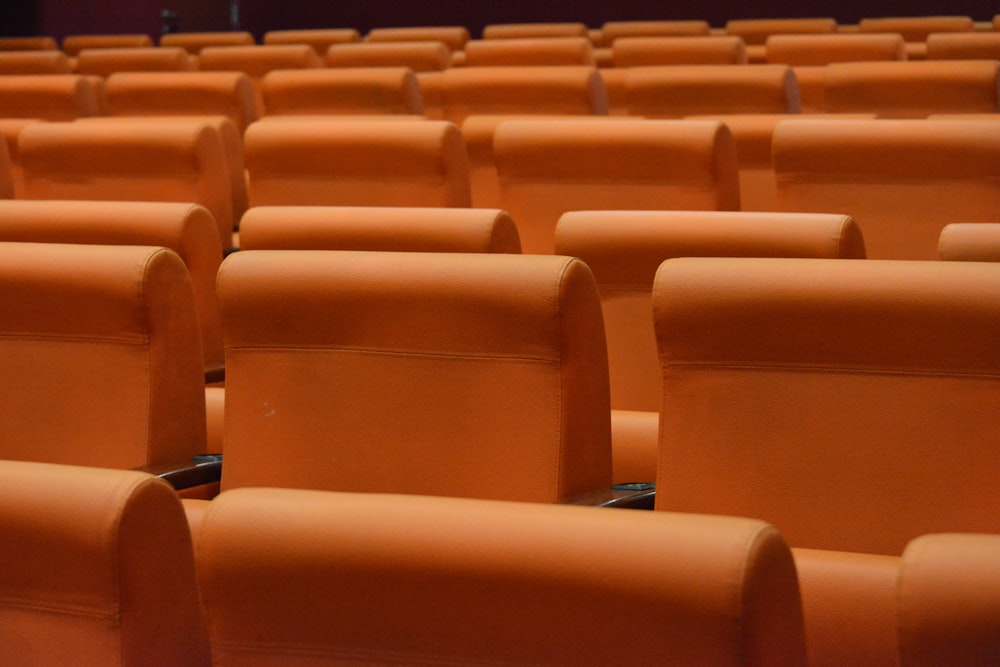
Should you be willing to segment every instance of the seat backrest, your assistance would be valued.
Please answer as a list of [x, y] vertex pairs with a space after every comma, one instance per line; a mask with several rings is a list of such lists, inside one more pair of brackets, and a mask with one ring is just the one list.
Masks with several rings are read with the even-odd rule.
[[237, 72], [168, 72], [128, 73], [124, 72], [110, 75], [106, 83], [106, 91], [110, 115], [118, 116], [209, 115], [223, 115], [230, 119], [242, 135], [248, 125], [258, 119], [259, 113], [252, 82], [246, 74]]
[[518, 226], [524, 253], [553, 253], [555, 224], [564, 212], [578, 210], [689, 210], [739, 210], [739, 188], [735, 146], [730, 130], [720, 123], [705, 121], [661, 121], [596, 119], [588, 120], [517, 120], [501, 123], [494, 134], [494, 153], [499, 177], [500, 207], [511, 214]]
[[200, 331], [189, 274], [180, 258], [169, 249], [140, 246], [100, 246], [41, 243], [1, 243], [0, 250], [4, 307], [0, 313], [2, 380], [9, 405], [0, 418], [0, 458], [120, 468], [184, 461], [205, 450], [204, 371]]
[[880, 17], [862, 18], [857, 25], [860, 32], [895, 33], [902, 35], [907, 42], [925, 42], [931, 33], [973, 31], [975, 26], [971, 18], [967, 16], [901, 16], [897, 17]]
[[57, 121], [68, 121], [81, 117], [99, 115], [100, 111], [98, 93], [92, 81], [81, 75], [39, 74], [37, 75], [8, 75], [0, 76], [0, 118], [34, 118]]
[[[1000, 504], [985, 502], [1000, 481], [1000, 460], [996, 455], [995, 417], [1000, 406], [1000, 367], [995, 337], [1000, 323], [1000, 264], [971, 262], [787, 259], [682, 258], [667, 261], [659, 268], [654, 286], [654, 318], [664, 380], [656, 509], [756, 517], [775, 524], [793, 547], [899, 555], [910, 540], [925, 533], [947, 531], [980, 532], [995, 530], [1000, 516]], [[960, 452], [941, 443], [961, 443]]]
[[23, 191], [23, 170], [20, 163], [20, 155], [18, 143], [20, 132], [25, 126], [42, 121], [36, 119], [24, 118], [0, 118], [0, 137], [6, 145], [6, 150], [9, 160], [14, 196], [19, 198]]
[[200, 204], [211, 212], [217, 223], [222, 247], [228, 249], [234, 224], [232, 170], [221, 134], [213, 121], [193, 119], [135, 120], [117, 119], [113, 122], [37, 123], [24, 127], [19, 136], [20, 158], [24, 174], [24, 199], [186, 202]]
[[1000, 59], [1000, 32], [954, 32], [950, 33], [935, 33], [928, 35], [926, 42], [927, 48], [927, 58], [932, 60], [943, 59]]
[[215, 281], [222, 255], [216, 224], [210, 213], [201, 206], [178, 203], [65, 201], [19, 201], [0, 202], [0, 242], [157, 246], [171, 249], [181, 258], [191, 278], [200, 329], [206, 367], [219, 367], [224, 362], [220, 321], [215, 295]]
[[91, 49], [134, 48], [153, 47], [153, 42], [149, 35], [143, 34], [90, 34], [88, 35], [69, 35], [62, 39], [62, 49], [68, 56], [77, 56], [84, 50]]
[[796, 66], [823, 66], [834, 62], [906, 60], [906, 51], [905, 42], [898, 33], [882, 33], [848, 34], [838, 33], [832, 34], [794, 35], [782, 34], [769, 36], [766, 42], [766, 58], [769, 63], [778, 63]]
[[790, 67], [783, 65], [761, 65], [753, 67], [742, 65], [670, 65], [630, 68], [626, 76], [626, 101], [629, 114], [651, 118], [678, 118], [694, 114], [781, 113], [798, 113], [800, 109], [799, 91], [796, 78]]
[[599, 46], [612, 47], [617, 39], [627, 37], [667, 37], [706, 36], [710, 35], [710, 26], [707, 21], [697, 20], [651, 20], [649, 21], [608, 21], [602, 24]]
[[746, 46], [741, 38], [733, 36], [639, 36], [617, 38], [611, 48], [614, 67], [636, 67], [641, 66], [710, 64], [714, 65], [733, 64], [747, 64]]
[[768, 37], [775, 34], [799, 34], [832, 33], [836, 32], [838, 26], [834, 18], [769, 18], [747, 19], [733, 19], [726, 22], [725, 31], [728, 35], [741, 36], [748, 45], [764, 45]]
[[0, 663], [28, 665], [78, 664], [135, 667], [152, 664], [206, 667], [211, 664], [209, 642], [200, 606], [191, 541], [184, 512], [175, 492], [164, 482], [144, 473], [0, 460], [0, 485], [4, 489], [0, 503], [0, 559], [5, 563], [0, 577]]
[[898, 631], [900, 646], [900, 664], [904, 667], [914, 667], [946, 664], [987, 665], [1000, 661], [1000, 619], [997, 602], [1000, 597], [1000, 536], [993, 534], [951, 534], [923, 535], [912, 541], [903, 553], [898, 589]]
[[407, 67], [365, 67], [274, 71], [265, 76], [262, 82], [262, 91], [268, 115], [351, 114], [401, 114], [420, 115], [423, 111], [422, 97], [416, 75]]
[[15, 195], [15, 179], [13, 165], [6, 140], [0, 141], [0, 200], [5, 199], [12, 199]]
[[589, 269], [579, 259], [492, 254], [306, 251], [241, 251], [226, 258], [217, 281], [226, 349], [226, 456], [222, 476], [223, 489], [253, 486], [457, 496], [550, 502], [609, 486], [611, 477], [610, 436], [606, 347], [598, 293]]
[[405, 42], [434, 41], [443, 43], [452, 51], [461, 51], [469, 40], [470, 36], [468, 29], [463, 26], [419, 26], [415, 27], [392, 27], [374, 28], [367, 33], [364, 40], [370, 42], [400, 41]]
[[249, 210], [240, 223], [241, 250], [363, 250], [382, 251], [520, 253], [520, 244], [516, 226], [508, 213], [496, 209], [379, 207], [261, 206]]
[[385, 42], [363, 42], [355, 44], [333, 44], [326, 52], [326, 67], [407, 67], [416, 72], [433, 72], [445, 70], [450, 66], [450, 51], [445, 43], [438, 41], [418, 41], [414, 42], [389, 41]]
[[393, 121], [306, 121], [290, 119], [256, 123], [249, 127], [245, 136], [246, 163], [249, 174], [250, 206], [275, 205], [424, 206], [468, 207], [470, 203], [468, 160], [460, 132], [453, 124], [442, 121], [405, 120]]
[[843, 215], [698, 211], [579, 211], [563, 214], [556, 228], [555, 253], [582, 258], [591, 268], [600, 290], [608, 344], [612, 409], [659, 411], [663, 398], [651, 307], [654, 276], [661, 262], [674, 257], [774, 257], [865, 258], [864, 240], [852, 219]]
[[221, 31], [217, 32], [180, 32], [163, 34], [158, 42], [161, 47], [168, 47], [177, 46], [185, 49], [190, 53], [196, 55], [205, 48], [216, 46], [242, 46], [255, 44], [255, 39], [251, 33], [238, 31]]
[[1000, 223], [952, 223], [944, 226], [941, 232], [938, 244], [938, 259], [949, 261], [986, 261], [995, 262], [1000, 261]]
[[588, 29], [584, 23], [578, 22], [526, 22], [524, 23], [499, 23], [489, 24], [483, 27], [482, 35], [484, 40], [498, 40], [548, 38], [587, 37]]
[[116, 72], [189, 71], [196, 69], [192, 57], [185, 49], [178, 47], [141, 47], [139, 48], [120, 48], [86, 49], [77, 56], [77, 70], [80, 74], [106, 77]]
[[315, 68], [321, 65], [319, 57], [312, 47], [302, 44], [285, 44], [279, 45], [215, 46], [202, 49], [199, 55], [200, 68], [205, 71], [241, 71], [256, 79], [261, 78], [270, 71], [281, 69]]
[[446, 70], [441, 75], [441, 91], [445, 118], [459, 125], [470, 114], [556, 114], [603, 115], [607, 113], [607, 100], [603, 82], [596, 68], [587, 66], [538, 66], [481, 67], [462, 67]]
[[65, 54], [59, 51], [0, 51], [0, 75], [41, 74], [70, 74], [73, 70], [70, 60]]
[[955, 113], [998, 112], [1000, 100], [1000, 62], [993, 60], [970, 60], [964, 61], [870, 62], [835, 63], [828, 66], [825, 77], [825, 105], [829, 112], [872, 112], [886, 118], [923, 118], [932, 113]]
[[264, 34], [263, 41], [264, 45], [291, 44], [305, 44], [311, 46], [320, 55], [325, 54], [331, 45], [338, 44], [359, 42], [361, 38], [359, 31], [353, 28], [333, 28], [329, 29], [310, 29], [276, 30], [269, 31]]
[[6, 37], [0, 38], [0, 51], [26, 51], [45, 50], [50, 51], [59, 50], [59, 46], [55, 39], [49, 36], [34, 36], [32, 37]]
[[537, 37], [513, 39], [494, 39], [470, 40], [465, 47], [465, 65], [472, 67], [486, 66], [561, 65], [595, 65], [593, 47], [589, 39], [584, 36], [568, 37]]
[[803, 665], [805, 658], [800, 601], [791, 552], [771, 526], [752, 520], [664, 513], [595, 511], [585, 508], [459, 499], [344, 494], [282, 489], [241, 489], [222, 494], [208, 511], [198, 545], [198, 570], [217, 659], [266, 665], [302, 665], [360, 655], [379, 663], [514, 664]]
[[869, 257], [896, 259], [934, 259], [937, 255], [937, 243], [942, 228], [950, 222], [995, 222], [1000, 208], [1000, 123], [990, 121], [850, 120], [783, 120], [774, 131], [772, 145], [779, 209], [789, 211], [835, 212], [851, 215], [862, 229]]

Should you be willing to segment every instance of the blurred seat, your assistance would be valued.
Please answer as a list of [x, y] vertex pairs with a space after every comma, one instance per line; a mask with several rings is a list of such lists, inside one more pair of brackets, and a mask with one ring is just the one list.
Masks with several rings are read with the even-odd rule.
[[10, 75], [0, 76], [0, 118], [31, 118], [58, 121], [73, 120], [80, 117], [99, 115], [101, 112], [99, 94], [92, 81], [86, 77], [79, 75], [40, 74], [36, 75]]
[[4, 37], [0, 38], [0, 51], [33, 51], [38, 50], [55, 51], [59, 51], [59, 46], [55, 39], [49, 36], [34, 36], [32, 37]]
[[938, 243], [938, 256], [940, 260], [955, 261], [980, 261], [995, 262], [1000, 261], [1000, 222], [994, 223], [952, 223], [944, 226], [941, 232]]
[[971, 18], [967, 16], [893, 16], [888, 17], [864, 18], [859, 21], [858, 28], [860, 32], [897, 33], [902, 35], [907, 44], [908, 59], [919, 60], [926, 58], [927, 54], [926, 40], [930, 34], [948, 32], [970, 32], [974, 30], [974, 24]]
[[[668, 260], [659, 268], [654, 286], [654, 319], [664, 380], [656, 508], [660, 510], [748, 516], [773, 523], [794, 549], [802, 594], [811, 665], [895, 664], [897, 653], [896, 615], [899, 557], [910, 540], [930, 532], [985, 532], [996, 529], [1000, 508], [987, 501], [1000, 479], [1000, 469], [992, 429], [1000, 398], [995, 340], [999, 322], [1000, 264], [967, 262], [787, 259], [684, 258]], [[941, 442], [961, 442], [961, 456]]]
[[417, 79], [413, 71], [404, 67], [362, 67], [306, 70], [282, 70], [269, 73], [262, 81], [262, 92], [268, 115], [355, 114], [399, 114], [420, 115], [423, 111], [422, 97]]
[[893, 259], [936, 259], [938, 238], [944, 225], [954, 222], [996, 222], [1000, 205], [1000, 123], [991, 121], [847, 120], [783, 120], [774, 131], [772, 145], [779, 210], [844, 213], [853, 217], [863, 232], [869, 257]]
[[390, 42], [365, 42], [354, 44], [340, 44], [331, 46], [326, 53], [326, 66], [354, 68], [363, 67], [406, 67], [416, 72], [435, 72], [447, 69], [450, 65], [450, 52], [445, 44], [439, 41], [424, 41], [408, 42], [392, 41]]
[[249, 210], [241, 222], [241, 250], [348, 250], [487, 253], [520, 253], [520, 244], [516, 227], [509, 215], [496, 209], [383, 207], [261, 206]]
[[752, 68], [742, 65], [674, 65], [674, 66], [629, 67], [626, 77], [626, 102], [629, 114], [649, 118], [677, 118], [697, 114], [797, 113], [801, 110], [797, 80], [790, 67], [782, 65], [760, 65]]
[[522, 23], [495, 23], [484, 26], [482, 34], [484, 40], [550, 38], [587, 37], [588, 32], [586, 24], [578, 22], [550, 22], [546, 23], [536, 22], [524, 22]]
[[500, 207], [511, 214], [518, 226], [524, 253], [553, 253], [555, 224], [564, 212], [581, 210], [689, 210], [739, 210], [739, 190], [736, 151], [731, 132], [721, 123], [702, 121], [658, 121], [601, 119], [516, 121], [501, 123], [494, 133], [494, 152], [499, 178]]
[[461, 134], [453, 124], [441, 121], [407, 120], [390, 121], [328, 120], [313, 121], [277, 119], [250, 125], [244, 138], [246, 163], [249, 174], [249, 205], [426, 206], [467, 207], [471, 205], [468, 160]]
[[180, 32], [163, 34], [158, 42], [161, 47], [171, 47], [175, 46], [183, 48], [193, 55], [198, 55], [203, 48], [219, 46], [244, 46], [256, 44], [252, 33], [236, 31], [232, 32], [225, 31], [217, 32]]
[[928, 60], [976, 60], [987, 59], [1000, 60], [1000, 32], [987, 33], [983, 32], [968, 33], [964, 32], [934, 33], [928, 36], [926, 42]]
[[263, 664], [310, 665], [362, 655], [370, 662], [401, 664], [515, 664], [802, 665], [805, 661], [801, 614], [793, 564], [787, 547], [772, 526], [746, 519], [602, 511], [592, 509], [477, 500], [345, 494], [283, 489], [239, 489], [221, 496], [209, 511], [199, 543], [198, 571], [217, 660]]
[[190, 71], [197, 69], [194, 59], [181, 47], [146, 47], [144, 48], [125, 48], [87, 49], [81, 52], [77, 58], [77, 70], [78, 74], [107, 77], [117, 72]]
[[73, 66], [69, 58], [63, 53], [59, 51], [0, 51], [0, 75], [43, 74], [72, 74]]
[[376, 42], [399, 41], [406, 42], [435, 41], [444, 43], [450, 51], [461, 51], [469, 40], [469, 30], [463, 26], [418, 26], [416, 27], [392, 27], [374, 28], [367, 33], [364, 40], [368, 42]]
[[7, 199], [11, 199], [15, 197], [15, 180], [12, 163], [6, 141], [0, 141], [0, 200]]
[[593, 66], [595, 62], [592, 44], [584, 35], [577, 37], [537, 37], [517, 39], [494, 39], [470, 40], [465, 47], [465, 65], [470, 67], [544, 65], [552, 66], [569, 65], [588, 65]]
[[651, 20], [647, 21], [605, 21], [601, 28], [601, 38], [597, 46], [606, 47], [612, 47], [617, 39], [628, 37], [679, 37], [708, 36], [710, 32], [710, 26], [706, 21], [698, 20]]
[[837, 32], [838, 27], [835, 19], [824, 17], [818, 18], [770, 18], [736, 19], [727, 21], [724, 28], [725, 34], [741, 37], [747, 45], [748, 59], [750, 63], [762, 63], [766, 61], [766, 41], [771, 35], [782, 34], [814, 34], [833, 33]]
[[361, 38], [360, 33], [354, 28], [332, 28], [330, 29], [312, 29], [274, 30], [266, 32], [263, 38], [263, 44], [267, 45], [288, 44], [303, 44], [311, 46], [317, 54], [321, 55], [325, 54], [331, 45], [359, 42]]
[[955, 534], [923, 535], [912, 541], [903, 553], [899, 587], [898, 629], [900, 640], [900, 664], [904, 667], [947, 664], [980, 665], [996, 664], [1000, 657], [1000, 618], [997, 601], [1000, 597], [1000, 534]]
[[0, 559], [4, 564], [0, 580], [0, 662], [12, 665], [113, 665], [137, 667], [153, 664], [207, 667], [211, 664], [209, 641], [200, 606], [192, 548], [180, 502], [167, 484], [142, 473], [0, 460], [0, 534]]
[[153, 43], [149, 35], [143, 34], [89, 34], [87, 35], [68, 35], [62, 41], [62, 51], [69, 56], [77, 56], [84, 50], [91, 49], [136, 48], [152, 47]]
[[853, 112], [874, 113], [883, 118], [923, 118], [932, 113], [995, 113], [1000, 111], [1000, 63], [994, 60], [938, 61], [917, 62], [856, 62], [831, 64], [826, 68], [824, 97], [827, 111], [836, 113]]
[[700, 36], [690, 37], [646, 36], [644, 37], [618, 37], [611, 48], [613, 64], [616, 68], [667, 65], [688, 65], [699, 64], [706, 65], [747, 64], [746, 47], [741, 38], [730, 36]]
[[18, 142], [20, 132], [25, 126], [42, 121], [35, 119], [13, 118], [0, 118], [0, 136], [5, 144], [10, 169], [11, 183], [13, 187], [13, 197], [21, 197], [23, 192], [23, 169], [20, 163], [20, 156]]
[[663, 397], [652, 317], [652, 290], [655, 271], [665, 259], [683, 256], [865, 258], [864, 242], [856, 225], [849, 217], [840, 215], [695, 211], [579, 211], [563, 214], [555, 229], [555, 253], [582, 258], [592, 269], [600, 291], [608, 345], [612, 416], [612, 435], [615, 483], [650, 482], [656, 479], [659, 412]]
[[264, 45], [207, 47], [199, 53], [200, 67], [203, 71], [237, 71], [245, 73], [250, 77], [257, 94], [257, 103], [261, 114], [266, 113], [262, 92], [262, 81], [265, 75], [274, 70], [299, 69], [308, 69], [322, 67], [322, 61], [311, 46], [299, 44], [284, 44], [282, 45]]

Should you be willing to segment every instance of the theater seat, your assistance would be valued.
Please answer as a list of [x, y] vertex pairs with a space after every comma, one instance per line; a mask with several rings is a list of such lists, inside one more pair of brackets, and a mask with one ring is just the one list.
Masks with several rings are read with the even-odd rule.
[[152, 40], [149, 35], [143, 34], [82, 34], [80, 35], [69, 35], [62, 39], [62, 50], [69, 56], [77, 56], [84, 50], [90, 49], [133, 48], [153, 47]]
[[269, 31], [264, 34], [263, 43], [267, 45], [286, 44], [305, 44], [311, 46], [320, 55], [324, 55], [332, 44], [354, 43], [360, 41], [361, 37], [359, 31], [353, 28], [332, 28], [328, 29], [309, 29], [275, 30]]
[[133, 667], [180, 665], [207, 667], [211, 664], [210, 648], [199, 600], [192, 548], [180, 502], [169, 485], [144, 473], [0, 460], [0, 561], [0, 663], [11, 665], [111, 665]]
[[986, 261], [993, 262], [1000, 261], [1000, 223], [953, 223], [945, 226], [941, 231], [938, 244], [938, 257], [943, 260], [956, 261]]
[[628, 512], [492, 501], [271, 489], [240, 489], [220, 495], [208, 512], [198, 544], [198, 572], [209, 623], [214, 657], [218, 663], [295, 666], [362, 660], [378, 664], [551, 665], [640, 664], [675, 665], [804, 665], [802, 623], [794, 569], [787, 547], [772, 526], [745, 519]]
[[418, 81], [413, 71], [404, 67], [368, 67], [364, 68], [338, 68], [307, 70], [280, 70], [267, 74], [260, 85], [268, 115], [353, 114], [398, 114], [419, 115], [423, 114], [423, 103]]
[[408, 42], [388, 41], [386, 42], [365, 42], [354, 44], [342, 44], [332, 45], [326, 52], [326, 66], [334, 68], [339, 67], [355, 68], [360, 67], [407, 67], [418, 73], [443, 71], [450, 66], [450, 51], [442, 41], [422, 41]]
[[88, 49], [81, 52], [77, 58], [77, 72], [81, 74], [105, 77], [117, 72], [182, 71], [191, 71], [197, 68], [194, 59], [181, 47], [146, 47], [144, 48], [122, 48]]
[[602, 24], [601, 31], [601, 38], [595, 45], [602, 47], [612, 47], [617, 39], [632, 37], [677, 37], [710, 36], [710, 27], [708, 22], [700, 20], [651, 20], [649, 21], [607, 21]]
[[240, 46], [253, 45], [255, 41], [252, 33], [239, 31], [220, 31], [216, 32], [178, 32], [162, 34], [158, 43], [162, 47], [170, 47], [177, 46], [185, 49], [193, 55], [198, 55], [204, 48], [218, 46]]
[[746, 47], [741, 38], [732, 36], [662, 37], [650, 37], [622, 37], [617, 39], [611, 48], [614, 67], [639, 67], [644, 66], [708, 64], [723, 65], [747, 63]]
[[374, 28], [367, 33], [363, 40], [370, 42], [410, 42], [427, 41], [444, 43], [450, 51], [461, 51], [470, 38], [468, 29], [463, 26], [415, 26], [411, 27], [386, 27]]
[[0, 75], [39, 74], [71, 74], [73, 70], [72, 64], [65, 54], [59, 51], [0, 51]]
[[515, 39], [494, 39], [472, 40], [465, 45], [465, 66], [474, 67], [482, 66], [567, 65], [588, 65], [593, 66], [595, 62], [592, 43], [583, 35], [575, 37], [538, 37]]
[[56, 121], [69, 121], [82, 117], [98, 115], [102, 112], [98, 91], [93, 81], [86, 77], [70, 74], [40, 74], [38, 75], [8, 75], [0, 76], [0, 118], [42, 119]]

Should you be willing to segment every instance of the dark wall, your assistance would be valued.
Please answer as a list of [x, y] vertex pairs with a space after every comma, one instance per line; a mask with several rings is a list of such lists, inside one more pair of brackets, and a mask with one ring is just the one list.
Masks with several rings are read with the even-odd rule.
[[[160, 0], [36, 0], [35, 5], [37, 28], [36, 34], [50, 35], [58, 39], [71, 34], [117, 33], [143, 33], [157, 36], [160, 31]], [[21, 4], [32, 4], [27, 1]]]

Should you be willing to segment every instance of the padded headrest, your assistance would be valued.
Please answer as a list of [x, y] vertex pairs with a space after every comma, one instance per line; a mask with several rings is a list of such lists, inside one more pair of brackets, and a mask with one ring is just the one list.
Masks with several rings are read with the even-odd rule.
[[67, 55], [59, 51], [14, 51], [8, 52], [0, 51], [0, 74], [7, 75], [40, 74], [72, 74], [72, 65]]
[[725, 28], [727, 34], [741, 36], [747, 44], [764, 44], [768, 36], [772, 34], [789, 33], [832, 33], [837, 31], [837, 23], [834, 18], [780, 18], [736, 19], [727, 21]]
[[614, 67], [627, 67], [694, 64], [745, 64], [747, 60], [746, 46], [741, 38], [733, 36], [657, 37], [623, 37], [616, 39], [612, 47]]
[[181, 47], [145, 47], [143, 48], [113, 48], [87, 49], [81, 52], [78, 57], [77, 71], [81, 74], [108, 76], [118, 71], [188, 71], [194, 69], [190, 54]]
[[308, 29], [274, 30], [265, 33], [263, 43], [268, 45], [281, 44], [307, 44], [313, 47], [319, 55], [323, 55], [331, 45], [336, 44], [358, 42], [361, 38], [359, 31], [353, 28], [331, 28], [329, 29]]
[[953, 32], [951, 33], [936, 33], [928, 35], [926, 42], [927, 47], [928, 59], [997, 59], [1000, 54], [1000, 32]]
[[652, 37], [673, 36], [709, 36], [711, 28], [707, 21], [699, 20], [654, 20], [650, 21], [607, 21], [602, 24], [600, 46], [611, 47], [618, 38], [633, 37], [648, 36]]
[[779, 34], [769, 36], [766, 43], [766, 56], [769, 63], [783, 63], [795, 66], [820, 66], [843, 61], [871, 61], [906, 60], [906, 46], [902, 37], [897, 33], [839, 34]]
[[501, 40], [547, 38], [564, 37], [587, 37], [588, 27], [582, 22], [531, 22], [529, 23], [495, 23], [484, 26], [482, 34], [484, 40]]
[[63, 38], [62, 49], [68, 56], [74, 56], [86, 49], [113, 48], [132, 48], [153, 47], [153, 42], [149, 35], [143, 34], [98, 34], [94, 35], [70, 35]]
[[938, 248], [939, 258], [943, 260], [1000, 262], [1000, 223], [954, 223], [946, 225], [942, 230], [939, 239]]
[[197, 54], [206, 47], [228, 45], [253, 45], [255, 41], [252, 33], [237, 31], [221, 31], [217, 32], [180, 32], [164, 34], [160, 37], [159, 46], [180, 46], [193, 54]]
[[594, 57], [592, 43], [585, 36], [573, 37], [545, 37], [521, 39], [494, 39], [472, 40], [465, 47], [466, 66], [566, 65], [594, 65]]
[[443, 43], [452, 51], [461, 51], [470, 38], [469, 30], [463, 26], [427, 26], [425, 27], [398, 27], [374, 28], [367, 33], [364, 39], [370, 42], [393, 41], [438, 41]]
[[857, 25], [861, 32], [898, 33], [908, 42], [920, 42], [925, 41], [931, 33], [942, 32], [973, 31], [975, 27], [973, 20], [967, 16], [904, 16], [900, 17], [878, 17], [862, 18]]
[[107, 78], [106, 88], [109, 110], [112, 115], [160, 114], [183, 112], [194, 115], [219, 113], [229, 117], [241, 132], [257, 118], [258, 111], [252, 82], [248, 76], [241, 72], [147, 72], [139, 73], [124, 72], [113, 74]]
[[442, 93], [446, 110], [451, 106], [469, 106], [477, 108], [476, 113], [505, 113], [510, 111], [550, 113], [607, 114], [607, 101], [603, 82], [596, 68], [588, 66], [531, 66], [463, 67], [446, 70], [442, 76]]
[[321, 60], [313, 48], [303, 44], [287, 44], [282, 45], [214, 46], [203, 48], [199, 54], [201, 68], [205, 70], [231, 70], [242, 71], [253, 77], [260, 77], [272, 70], [287, 68], [310, 68], [322, 66]]
[[450, 64], [450, 51], [442, 41], [391, 42], [366, 42], [355, 44], [337, 44], [330, 47], [326, 54], [326, 66], [334, 67], [408, 66], [416, 72], [429, 72], [446, 70]]
[[423, 114], [423, 103], [417, 78], [411, 69], [404, 67], [366, 67], [362, 68], [339, 68], [272, 71], [265, 76], [263, 82], [264, 99], [269, 114], [305, 114], [329, 112], [333, 110], [344, 113], [382, 113]]
[[626, 77], [626, 99], [630, 113], [648, 117], [682, 116], [700, 113], [797, 113], [800, 108], [798, 83], [791, 68], [785, 65], [756, 65], [752, 68], [741, 65], [665, 65], [630, 68]]
[[81, 117], [98, 115], [100, 110], [97, 95], [91, 82], [83, 76], [70, 74], [41, 74], [39, 75], [14, 75], [0, 76], [0, 116], [11, 118], [38, 118], [57, 121], [68, 121]]

